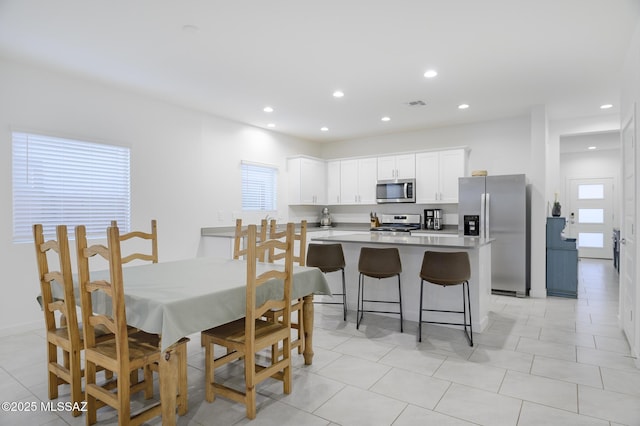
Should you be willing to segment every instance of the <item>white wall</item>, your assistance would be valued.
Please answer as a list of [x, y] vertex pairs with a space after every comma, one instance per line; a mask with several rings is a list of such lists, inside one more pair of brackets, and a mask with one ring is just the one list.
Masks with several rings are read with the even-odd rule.
[[411, 132], [390, 134], [322, 145], [322, 156], [329, 159], [356, 156], [377, 155], [398, 152], [448, 148], [466, 146], [470, 148], [469, 161], [469, 170], [486, 169], [491, 175], [529, 173], [531, 165], [529, 161], [530, 131], [530, 116], [520, 116], [506, 119], [463, 125], [429, 129]]
[[[637, 220], [640, 210], [640, 197], [637, 196], [640, 167], [640, 150], [637, 143], [640, 139], [640, 20], [636, 28], [623, 69], [622, 78], [620, 128], [631, 118], [635, 118], [635, 177], [636, 187], [635, 210], [635, 227], [639, 226]], [[640, 252], [638, 245], [637, 232], [634, 233], [636, 256], [634, 280], [633, 284], [635, 296], [635, 335], [629, 340], [633, 340], [631, 351], [636, 360], [636, 364], [640, 369], [640, 314], [640, 267]], [[620, 280], [621, 287], [620, 291], [621, 301], [625, 294], [625, 280]], [[621, 230], [621, 237], [625, 238], [624, 224]], [[620, 273], [625, 273], [623, 268]]]
[[58, 136], [121, 144], [131, 147], [132, 189], [132, 228], [147, 229], [151, 218], [158, 219], [161, 261], [195, 256], [200, 245], [200, 227], [232, 225], [234, 215], [240, 212], [240, 161], [244, 159], [274, 164], [280, 168], [278, 214], [286, 220], [287, 208], [286, 157], [297, 154], [320, 155], [315, 144], [183, 108], [139, 94], [65, 74], [0, 58], [0, 197], [2, 207], [0, 211], [0, 267], [3, 274], [4, 297], [0, 299], [0, 332], [17, 327], [32, 327], [42, 321], [42, 315], [34, 299], [39, 294], [34, 249], [32, 244], [12, 244], [11, 131], [15, 129], [39, 132]]
[[[560, 179], [562, 183], [560, 187], [559, 195], [559, 199], [564, 201], [560, 205], [568, 205], [568, 198], [570, 191], [568, 184], [570, 179], [604, 178], [609, 177], [613, 178], [613, 198], [614, 214], [613, 227], [619, 227], [620, 223], [620, 216], [619, 207], [621, 190], [620, 183], [620, 149], [607, 149], [609, 150], [597, 151], [562, 153], [560, 156]], [[568, 215], [569, 211], [564, 211], [564, 215]]]

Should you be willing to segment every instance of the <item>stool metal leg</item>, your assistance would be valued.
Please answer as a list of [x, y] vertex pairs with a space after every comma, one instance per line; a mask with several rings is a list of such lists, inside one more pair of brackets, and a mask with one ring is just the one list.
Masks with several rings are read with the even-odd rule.
[[399, 273], [398, 276], [398, 282], [399, 296], [400, 316], [400, 322], [401, 328], [400, 326], [401, 332], [402, 334], [403, 330], [403, 316], [402, 305], [401, 286], [401, 281]]
[[363, 279], [363, 275], [361, 273], [359, 276], [358, 289], [357, 310], [357, 327], [355, 328], [359, 329], [359, 326], [362, 318], [363, 302], [362, 303], [362, 308], [361, 306], [361, 302], [363, 298], [363, 294], [361, 298], [361, 291], [363, 291], [362, 284]]
[[[424, 280], [421, 280], [419, 323], [418, 335], [420, 343], [422, 336], [422, 323], [426, 323], [448, 325], [454, 325], [463, 326], [464, 333], [470, 345], [473, 346], [473, 339], [472, 322], [470, 300], [470, 293], [468, 280], [462, 283], [463, 301], [463, 311], [455, 311], [445, 310], [429, 309], [423, 308], [423, 294]], [[433, 312], [456, 313], [463, 313], [463, 323], [442, 322], [422, 320], [422, 311]], [[467, 311], [469, 319], [467, 323]], [[467, 331], [467, 325], [469, 328]]]
[[346, 289], [345, 278], [345, 273], [344, 268], [341, 269], [342, 275], [342, 280], [343, 300], [343, 320], [346, 321], [347, 311]]
[[[473, 346], [473, 334], [472, 327], [471, 308], [470, 303], [469, 284], [467, 280], [463, 284], [463, 299], [465, 295], [464, 290], [466, 285], [466, 308], [462, 308], [465, 310], [464, 319], [464, 326], [465, 334], [471, 346]], [[469, 334], [467, 331], [467, 322], [466, 311], [468, 311], [469, 317], [469, 323], [468, 321], [469, 329]], [[465, 301], [463, 300], [463, 304]]]
[[422, 322], [423, 306], [423, 298], [424, 280], [421, 280], [420, 293], [420, 299], [419, 320], [419, 327], [418, 332], [419, 342], [423, 341], [422, 340], [422, 326], [423, 320]]

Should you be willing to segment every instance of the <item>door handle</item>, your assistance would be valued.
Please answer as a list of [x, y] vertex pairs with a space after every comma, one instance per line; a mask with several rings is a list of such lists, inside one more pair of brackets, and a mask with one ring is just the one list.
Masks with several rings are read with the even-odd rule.
[[626, 244], [626, 239], [624, 238], [623, 237], [620, 241], [621, 244]]

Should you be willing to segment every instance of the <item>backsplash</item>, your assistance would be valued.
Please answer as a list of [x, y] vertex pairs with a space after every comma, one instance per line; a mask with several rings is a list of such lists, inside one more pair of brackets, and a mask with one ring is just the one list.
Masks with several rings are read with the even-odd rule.
[[[443, 210], [443, 219], [444, 225], [458, 225], [458, 204], [419, 204], [407, 203], [405, 204], [387, 204], [365, 205], [338, 205], [330, 206], [329, 209], [333, 223], [370, 223], [370, 213], [375, 212], [379, 216], [382, 214], [420, 214], [424, 222], [424, 209], [437, 208]], [[289, 220], [295, 221], [306, 220], [309, 222], [319, 222], [322, 210], [324, 206], [304, 206], [297, 205], [293, 206], [289, 206]]]

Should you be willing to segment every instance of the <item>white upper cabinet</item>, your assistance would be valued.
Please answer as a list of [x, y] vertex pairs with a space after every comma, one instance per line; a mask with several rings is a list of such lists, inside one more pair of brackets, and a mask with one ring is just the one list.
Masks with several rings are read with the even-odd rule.
[[304, 157], [290, 158], [288, 161], [289, 183], [289, 204], [296, 205], [311, 205], [318, 204], [323, 205], [327, 204], [326, 165], [325, 161]]
[[362, 159], [353, 159], [340, 161], [340, 204], [376, 204], [376, 199], [375, 189], [377, 180], [377, 158], [364, 158]]
[[327, 164], [327, 204], [341, 204], [341, 166], [340, 161], [329, 161]]
[[458, 177], [465, 177], [466, 169], [466, 154], [464, 149], [456, 149], [452, 150], [428, 152], [417, 153], [415, 157], [416, 171], [416, 203], [458, 203]]
[[380, 180], [405, 179], [416, 178], [415, 159], [415, 154], [404, 154], [401, 155], [378, 157], [377, 162], [377, 179]]

